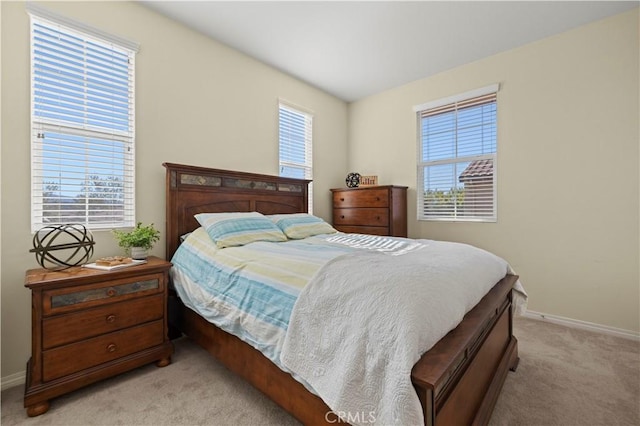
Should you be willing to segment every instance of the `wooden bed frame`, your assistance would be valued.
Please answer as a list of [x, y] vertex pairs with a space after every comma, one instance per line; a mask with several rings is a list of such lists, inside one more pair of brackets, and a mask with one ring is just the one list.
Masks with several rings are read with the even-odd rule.
[[[518, 276], [507, 275], [466, 315], [461, 323], [421, 357], [412, 370], [412, 381], [422, 405], [426, 425], [452, 425], [487, 424], [509, 369], [515, 371], [518, 363], [517, 341], [512, 332], [512, 287]], [[307, 212], [308, 181], [257, 174], [165, 163], [166, 171], [166, 258], [171, 259], [180, 242], [180, 236], [199, 227], [193, 215], [204, 212], [256, 211], [266, 214]], [[178, 302], [178, 312], [171, 315], [182, 332], [206, 349], [228, 368], [241, 376], [304, 424], [335, 424], [338, 418], [324, 402], [248, 344], [218, 328]], [[359, 413], [346, 413], [347, 418]]]

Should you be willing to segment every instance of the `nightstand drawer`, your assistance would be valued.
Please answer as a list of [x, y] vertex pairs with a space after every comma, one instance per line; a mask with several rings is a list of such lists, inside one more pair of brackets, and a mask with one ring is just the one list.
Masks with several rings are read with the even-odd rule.
[[388, 209], [380, 208], [358, 208], [356, 209], [335, 209], [334, 212], [333, 223], [336, 225], [351, 225], [374, 226], [381, 226], [386, 227], [389, 223], [389, 214]]
[[81, 312], [65, 314], [43, 319], [43, 348], [47, 349], [107, 333], [162, 318], [164, 314], [164, 296], [160, 294], [154, 296], [139, 298], [90, 309]]
[[96, 284], [92, 284], [43, 292], [43, 311], [44, 315], [68, 312], [130, 299], [163, 292], [163, 280], [161, 275], [148, 275], [132, 278], [109, 281]]
[[164, 340], [164, 328], [163, 319], [146, 324], [118, 331], [83, 341], [49, 350], [43, 352], [43, 381], [49, 381], [61, 377], [123, 357], [148, 348], [162, 344]]
[[333, 207], [336, 208], [364, 207], [378, 207], [385, 208], [389, 206], [389, 193], [387, 189], [361, 189], [359, 190], [347, 190], [333, 193]]

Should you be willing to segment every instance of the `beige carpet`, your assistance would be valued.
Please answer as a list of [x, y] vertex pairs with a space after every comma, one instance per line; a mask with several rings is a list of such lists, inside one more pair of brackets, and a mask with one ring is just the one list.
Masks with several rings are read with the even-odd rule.
[[[50, 412], [38, 417], [28, 419], [22, 405], [23, 387], [15, 387], [2, 392], [1, 421], [2, 426], [20, 425], [294, 425], [296, 421], [260, 393], [221, 366], [205, 352], [187, 339], [175, 341], [176, 351], [171, 365], [161, 369], [150, 365], [52, 400]], [[491, 420], [490, 425], [567, 425], [640, 425], [640, 342], [627, 340], [559, 326], [543, 322], [519, 318], [516, 322], [515, 333], [520, 343], [520, 362], [517, 372], [509, 374]]]

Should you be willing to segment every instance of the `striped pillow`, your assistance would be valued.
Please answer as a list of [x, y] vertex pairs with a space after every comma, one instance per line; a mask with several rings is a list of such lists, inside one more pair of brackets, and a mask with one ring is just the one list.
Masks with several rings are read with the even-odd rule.
[[297, 213], [295, 214], [269, 215], [269, 217], [284, 233], [289, 239], [301, 239], [320, 234], [328, 234], [337, 232], [338, 231], [322, 219], [318, 217], [305, 213]]
[[257, 241], [266, 241], [277, 242], [286, 241], [286, 237], [278, 227], [266, 217], [257, 212], [238, 212], [236, 213], [203, 213], [195, 215], [196, 219], [207, 232], [218, 248], [240, 246]]

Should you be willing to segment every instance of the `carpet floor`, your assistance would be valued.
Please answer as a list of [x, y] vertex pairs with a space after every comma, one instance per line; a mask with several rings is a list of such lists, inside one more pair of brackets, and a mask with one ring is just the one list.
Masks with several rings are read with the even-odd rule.
[[[23, 407], [23, 386], [14, 387], [1, 392], [1, 422], [3, 426], [22, 425], [299, 425], [297, 421], [259, 392], [222, 366], [202, 349], [186, 338], [176, 340], [172, 364], [164, 368], [149, 365], [90, 386], [53, 400], [49, 412], [38, 417], [28, 418]], [[518, 318], [515, 322], [514, 333], [519, 341], [520, 362], [517, 371], [509, 373], [489, 425], [573, 426], [584, 425], [640, 425], [640, 342], [574, 329], [536, 320]]]

